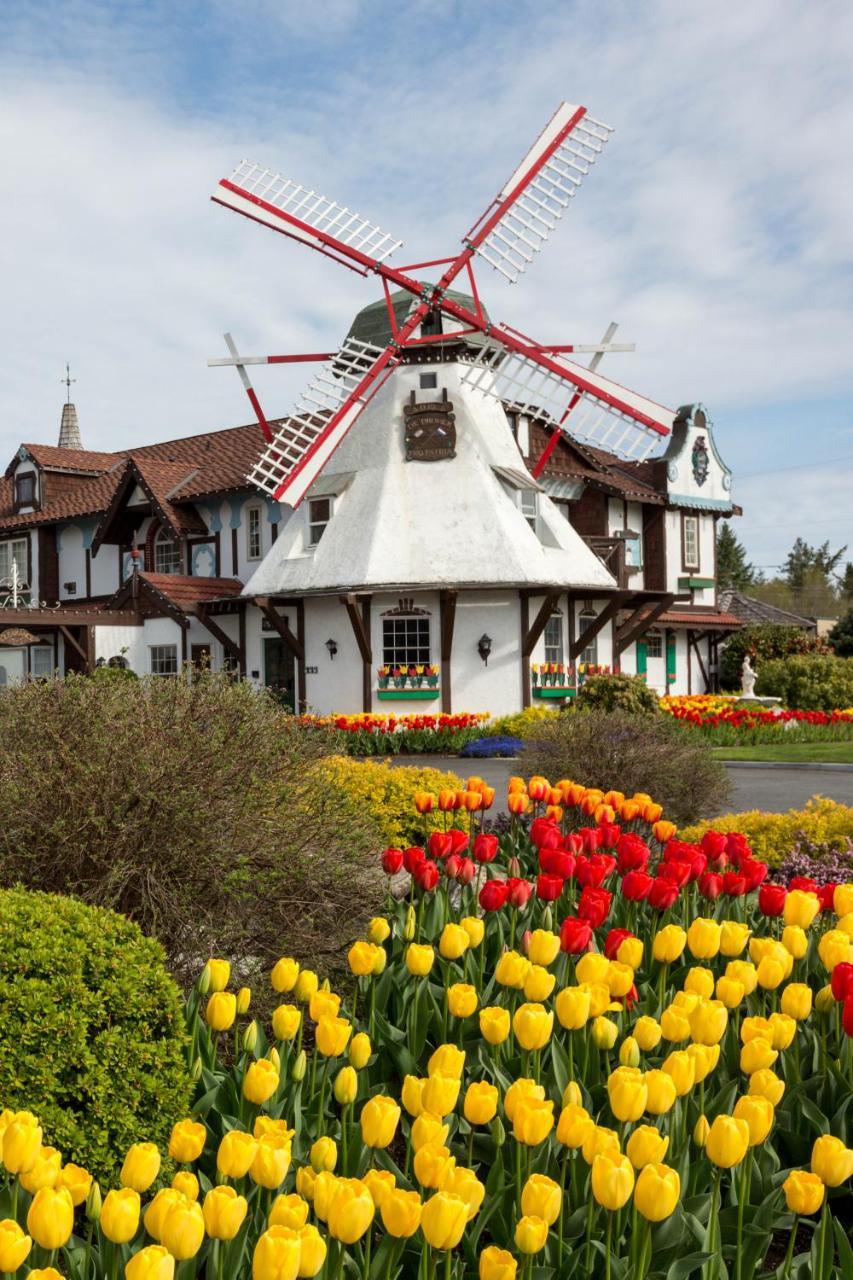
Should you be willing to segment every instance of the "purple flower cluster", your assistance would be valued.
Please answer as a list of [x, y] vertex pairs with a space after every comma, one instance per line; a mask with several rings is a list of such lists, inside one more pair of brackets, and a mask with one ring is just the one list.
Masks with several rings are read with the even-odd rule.
[[813, 842], [803, 833], [798, 833], [796, 844], [774, 873], [774, 880], [787, 884], [795, 877], [800, 876], [812, 879], [819, 885], [853, 881], [853, 839], [846, 838], [843, 847], [838, 848], [836, 844]]

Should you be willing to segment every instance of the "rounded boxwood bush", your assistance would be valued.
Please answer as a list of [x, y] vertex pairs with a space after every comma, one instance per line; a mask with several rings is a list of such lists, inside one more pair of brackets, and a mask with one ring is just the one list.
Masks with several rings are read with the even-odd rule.
[[591, 676], [578, 691], [575, 704], [578, 709], [610, 712], [618, 710], [631, 714], [657, 714], [659, 710], [659, 699], [641, 676], [614, 674]]
[[34, 1110], [41, 1119], [46, 1141], [101, 1180], [115, 1185], [125, 1151], [136, 1140], [153, 1140], [165, 1150], [173, 1122], [187, 1113], [193, 1089], [187, 1065], [187, 1038], [180, 990], [165, 968], [163, 948], [127, 919], [107, 909], [91, 907], [71, 898], [17, 888], [0, 891], [0, 987], [4, 995], [0, 1034], [0, 1096], [5, 1107]]

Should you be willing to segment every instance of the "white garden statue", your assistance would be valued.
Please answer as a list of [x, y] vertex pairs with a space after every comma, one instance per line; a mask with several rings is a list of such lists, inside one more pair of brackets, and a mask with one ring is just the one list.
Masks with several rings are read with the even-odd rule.
[[742, 667], [742, 679], [741, 698], [753, 698], [756, 679], [756, 670], [752, 666], [748, 654], [744, 659]]

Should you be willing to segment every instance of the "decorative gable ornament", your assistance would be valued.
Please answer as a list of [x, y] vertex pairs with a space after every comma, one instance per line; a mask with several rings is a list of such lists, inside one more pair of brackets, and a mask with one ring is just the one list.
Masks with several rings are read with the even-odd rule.
[[697, 484], [701, 487], [707, 479], [709, 468], [709, 455], [707, 446], [704, 436], [699, 436], [694, 443], [691, 458], [693, 476]]
[[412, 389], [410, 401], [404, 408], [406, 461], [434, 461], [456, 457], [456, 439], [455, 416], [452, 403], [448, 399], [444, 388], [441, 401], [418, 402]]

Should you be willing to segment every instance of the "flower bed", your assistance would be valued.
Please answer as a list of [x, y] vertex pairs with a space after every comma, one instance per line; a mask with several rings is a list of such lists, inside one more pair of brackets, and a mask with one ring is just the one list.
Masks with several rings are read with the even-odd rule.
[[812, 711], [773, 710], [756, 706], [739, 705], [737, 698], [717, 695], [663, 696], [660, 704], [662, 709], [688, 728], [716, 745], [727, 746], [782, 742], [812, 742], [853, 740], [853, 709], [847, 708], [830, 712]]
[[803, 809], [776, 814], [756, 810], [727, 815], [686, 828], [682, 834], [686, 840], [699, 840], [709, 830], [722, 832], [737, 831], [745, 837], [756, 854], [773, 866], [779, 865], [802, 839], [836, 852], [844, 851], [853, 836], [853, 808], [823, 797], [813, 797]]
[[323, 727], [337, 729], [343, 736], [343, 744], [348, 754], [360, 756], [418, 753], [455, 754], [466, 743], [478, 736], [481, 727], [489, 718], [487, 713], [380, 715], [368, 713], [334, 715], [325, 717], [300, 716], [300, 723], [307, 728]]
[[[197, 1094], [191, 1115], [176, 1125], [166, 1153], [143, 1141], [126, 1153], [119, 1187], [102, 1196], [86, 1174], [46, 1148], [35, 1115], [2, 1113], [6, 1220], [0, 1223], [0, 1270], [61, 1265], [74, 1280], [172, 1280], [173, 1275], [286, 1280], [323, 1274], [327, 1280], [581, 1278], [758, 1277], [771, 1244], [781, 1239], [798, 1276], [849, 1276], [850, 1091], [853, 1084], [853, 886], [773, 885], [743, 835], [706, 832], [700, 843], [685, 842], [651, 799], [532, 778], [510, 780], [509, 827], [500, 837], [484, 833], [476, 778], [460, 793], [418, 796], [417, 811], [442, 820], [424, 844], [385, 849], [381, 863], [389, 878], [407, 870], [411, 884], [347, 953], [354, 981], [348, 996], [330, 991], [313, 969], [285, 955], [270, 973], [279, 1004], [267, 1029], [251, 1019], [251, 992], [230, 990], [229, 962], [209, 960], [187, 1004]], [[463, 829], [442, 829], [452, 814], [462, 815]]]

